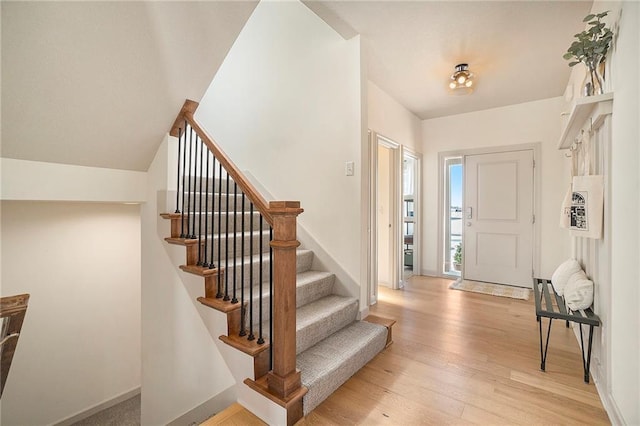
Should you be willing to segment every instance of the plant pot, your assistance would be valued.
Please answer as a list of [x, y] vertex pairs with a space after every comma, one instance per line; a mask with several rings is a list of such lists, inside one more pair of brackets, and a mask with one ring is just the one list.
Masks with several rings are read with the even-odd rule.
[[453, 269], [456, 271], [461, 271], [462, 265], [458, 263], [453, 263]]
[[582, 96], [590, 96], [599, 95], [604, 93], [604, 68], [605, 70], [604, 58], [598, 57], [585, 62], [587, 72], [583, 84]]

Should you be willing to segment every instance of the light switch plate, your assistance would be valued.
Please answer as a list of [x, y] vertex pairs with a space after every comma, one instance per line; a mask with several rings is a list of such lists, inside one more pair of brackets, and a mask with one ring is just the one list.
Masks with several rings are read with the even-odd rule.
[[354, 174], [354, 162], [352, 161], [347, 161], [345, 164], [345, 175], [348, 176], [353, 176]]

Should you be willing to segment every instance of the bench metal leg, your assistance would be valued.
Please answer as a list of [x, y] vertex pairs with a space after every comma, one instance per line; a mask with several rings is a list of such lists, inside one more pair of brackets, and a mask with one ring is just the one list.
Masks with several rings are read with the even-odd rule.
[[589, 331], [588, 350], [585, 358], [584, 342], [582, 328], [582, 324], [579, 324], [580, 330], [580, 336], [582, 356], [584, 372], [584, 382], [589, 383], [590, 362], [591, 358], [592, 348], [592, 343], [594, 326], [592, 325], [589, 326]]
[[541, 363], [541, 370], [545, 372], [545, 368], [548, 348], [550, 333], [553, 318], [549, 318], [549, 322], [545, 346], [543, 351], [543, 341], [542, 322], [541, 317], [537, 317], [539, 324], [540, 347]]

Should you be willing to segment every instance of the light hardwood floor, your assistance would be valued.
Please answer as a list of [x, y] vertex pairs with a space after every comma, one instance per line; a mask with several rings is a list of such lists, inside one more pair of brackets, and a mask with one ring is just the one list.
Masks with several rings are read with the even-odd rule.
[[[545, 373], [540, 371], [538, 326], [535, 317], [533, 300], [524, 301], [470, 293], [448, 289], [451, 280], [415, 276], [404, 289], [396, 291], [380, 288], [379, 303], [371, 308], [371, 314], [397, 319], [393, 334], [394, 343], [375, 358], [297, 425], [365, 425], [378, 424], [401, 425], [426, 424], [479, 424], [483, 425], [512, 424], [610, 424], [594, 386], [583, 382], [581, 355], [579, 345], [571, 329], [565, 329], [564, 322], [554, 321]], [[219, 422], [205, 424], [263, 424], [259, 419], [248, 417], [245, 410], [242, 419], [229, 416]]]

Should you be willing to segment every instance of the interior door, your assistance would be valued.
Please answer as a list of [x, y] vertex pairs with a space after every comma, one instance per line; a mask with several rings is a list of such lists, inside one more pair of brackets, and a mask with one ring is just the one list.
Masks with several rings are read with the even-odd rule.
[[378, 245], [377, 249], [378, 257], [377, 261], [378, 267], [378, 284], [393, 288], [393, 283], [394, 271], [392, 267], [393, 254], [392, 233], [393, 199], [392, 195], [393, 185], [392, 183], [393, 155], [392, 149], [382, 144], [378, 144], [378, 170], [377, 193], [377, 237]]
[[517, 151], [465, 156], [465, 196], [463, 218], [465, 224], [464, 235], [464, 266], [463, 275], [465, 279], [526, 287], [530, 287], [533, 269], [533, 150]]
[[376, 162], [373, 180], [375, 184], [374, 193], [372, 198], [375, 206], [375, 239], [376, 245], [375, 272], [373, 277], [377, 278], [376, 283], [395, 289], [400, 288], [401, 270], [401, 241], [400, 237], [401, 229], [400, 177], [399, 173], [400, 151], [399, 145], [379, 135], [375, 135], [375, 140]]

